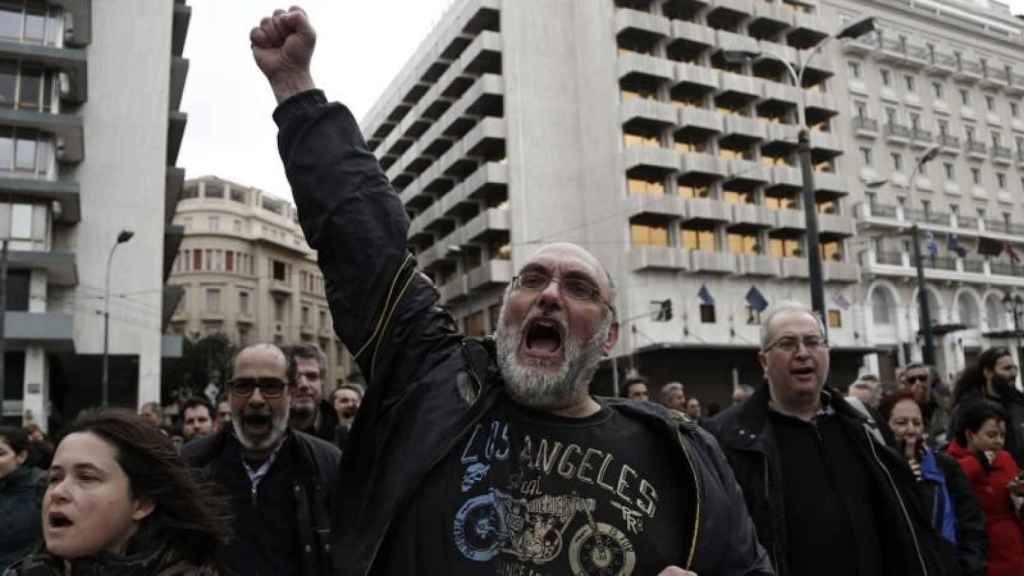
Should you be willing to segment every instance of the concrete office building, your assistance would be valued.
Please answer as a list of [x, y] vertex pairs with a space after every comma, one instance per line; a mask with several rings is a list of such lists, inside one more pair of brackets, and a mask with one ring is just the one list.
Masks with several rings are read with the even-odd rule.
[[[802, 181], [796, 150], [802, 108], [810, 136], [833, 365], [833, 382], [844, 387], [862, 369], [889, 371], [894, 363], [919, 354], [913, 324], [908, 248], [898, 240], [915, 212], [901, 209], [883, 217], [864, 206], [891, 206], [900, 197], [927, 130], [937, 139], [941, 114], [931, 100], [931, 81], [941, 80], [949, 114], [947, 139], [966, 122], [957, 87], [965, 84], [983, 108], [990, 92], [996, 99], [1003, 127], [998, 156], [991, 149], [978, 159], [968, 146], [944, 148], [943, 158], [952, 159], [962, 194], [943, 191], [940, 160], [927, 165], [934, 197], [929, 221], [938, 240], [946, 232], [935, 215], [949, 213], [946, 197], [961, 204], [960, 214], [975, 216], [977, 206], [989, 206], [984, 218], [966, 219], [958, 239], [970, 250], [982, 232], [1012, 242], [1024, 253], [1024, 235], [1003, 220], [1003, 211], [1022, 222], [1020, 163], [1015, 151], [1010, 104], [1024, 82], [1020, 23], [999, 5], [886, 2], [804, 2], [753, 0], [463, 0], [455, 3], [362, 122], [370, 147], [380, 159], [411, 216], [410, 240], [422, 268], [434, 278], [444, 300], [471, 335], [493, 330], [503, 290], [526, 257], [541, 244], [559, 239], [579, 243], [597, 255], [617, 280], [622, 339], [615, 352], [618, 371], [634, 366], [658, 383], [682, 379], [702, 399], [725, 401], [734, 382], [760, 383], [757, 298], [809, 300], [805, 217], [800, 200]], [[1024, 283], [1005, 269], [1005, 256], [981, 265], [973, 252], [956, 263], [957, 270], [939, 269], [943, 250], [928, 273], [940, 304], [935, 313], [948, 331], [957, 291], [973, 285], [978, 311]], [[992, 315], [978, 313], [972, 327], [942, 336], [942, 370], [958, 366], [977, 347], [1005, 338], [1010, 315], [998, 306]], [[888, 113], [880, 103], [893, 96], [900, 99], [892, 125], [915, 122], [910, 137], [892, 138], [883, 126], [865, 133], [862, 119]], [[854, 41], [830, 39], [847, 24], [873, 14], [882, 32]], [[930, 61], [929, 45], [979, 72], [971, 83], [953, 68], [941, 75]], [[915, 76], [918, 108], [905, 84], [885, 92], [876, 76], [886, 68], [893, 82]], [[990, 142], [988, 111], [976, 110], [975, 144]], [[782, 60], [805, 68], [800, 89], [795, 87]], [[665, 299], [672, 299], [674, 316], [667, 322], [654, 313]], [[612, 392], [607, 371], [598, 381], [599, 392]], [[867, 190], [865, 182], [883, 178], [892, 183]], [[744, 51], [747, 59], [726, 58], [725, 51]], [[968, 184], [975, 166], [983, 184]], [[885, 164], [901, 153], [901, 169]], [[872, 307], [876, 293], [892, 298]]]
[[182, 290], [182, 297], [171, 319], [170, 332], [193, 340], [215, 334], [224, 334], [236, 346], [268, 341], [283, 345], [301, 342], [317, 344], [328, 357], [328, 370], [322, 377], [332, 388], [350, 377], [351, 358], [335, 334], [325, 295], [323, 278], [316, 263], [315, 252], [306, 244], [293, 204], [256, 189], [207, 175], [187, 182], [173, 222], [184, 228], [184, 236], [168, 283]]
[[134, 238], [118, 248], [113, 260], [110, 311], [110, 402], [130, 406], [159, 397], [162, 350], [162, 308], [166, 261], [162, 261], [167, 233], [173, 242], [174, 230], [165, 228], [166, 207], [171, 211], [185, 173], [174, 166], [187, 117], [178, 110], [188, 65], [181, 56], [191, 11], [183, 0], [91, 2], [87, 0], [11, 0], [0, 5], [0, 238], [9, 239], [8, 276], [4, 322], [4, 415], [12, 421], [32, 420], [47, 428], [49, 417], [68, 418], [85, 406], [99, 404], [104, 330], [103, 312], [107, 262], [121, 229], [134, 231]]

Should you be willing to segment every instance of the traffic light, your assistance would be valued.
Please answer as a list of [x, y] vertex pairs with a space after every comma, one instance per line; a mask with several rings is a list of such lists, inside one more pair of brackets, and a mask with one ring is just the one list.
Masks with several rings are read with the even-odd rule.
[[659, 319], [666, 322], [672, 320], [673, 316], [672, 299], [666, 299], [661, 302], [661, 307], [658, 315]]

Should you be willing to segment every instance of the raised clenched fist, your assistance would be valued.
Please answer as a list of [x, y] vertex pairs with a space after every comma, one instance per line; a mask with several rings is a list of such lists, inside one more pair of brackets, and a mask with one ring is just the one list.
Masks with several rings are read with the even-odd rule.
[[315, 87], [310, 72], [310, 64], [316, 41], [316, 34], [304, 10], [296, 5], [287, 10], [275, 10], [272, 16], [263, 18], [258, 26], [251, 30], [250, 39], [254, 58], [260, 69], [267, 78], [279, 103], [292, 95]]

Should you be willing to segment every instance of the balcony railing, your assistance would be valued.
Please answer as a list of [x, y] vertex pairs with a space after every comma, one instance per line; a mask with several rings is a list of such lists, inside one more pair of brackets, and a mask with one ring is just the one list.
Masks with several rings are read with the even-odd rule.
[[917, 141], [931, 143], [933, 140], [931, 131], [920, 129], [913, 129], [913, 138]]
[[918, 209], [904, 208], [904, 218], [914, 222], [935, 224], [947, 226], [950, 225], [950, 215], [947, 213], [928, 211]]
[[878, 264], [893, 265], [902, 265], [903, 261], [901, 252], [877, 252], [875, 259]]
[[985, 227], [987, 231], [996, 232], [1001, 232], [1014, 235], [1024, 235], [1024, 225], [1016, 224], [1001, 220], [985, 220]]
[[1023, 268], [1019, 265], [997, 262], [990, 262], [990, 267], [991, 273], [996, 275], [1013, 276], [1021, 274]]
[[896, 123], [890, 123], [885, 126], [886, 136], [893, 137], [909, 138], [911, 134], [910, 128], [904, 125]]
[[852, 125], [854, 130], [861, 130], [874, 132], [878, 132], [878, 121], [872, 118], [860, 116], [853, 118]]
[[963, 268], [964, 272], [977, 273], [984, 273], [984, 260], [969, 259], [965, 259], [963, 262]]
[[965, 229], [972, 229], [976, 230], [978, 227], [978, 222], [980, 220], [976, 217], [970, 216], [958, 216], [958, 228]]
[[948, 147], [959, 148], [960, 144], [959, 139], [960, 138], [946, 134], [938, 134], [938, 142], [942, 145]]
[[987, 151], [987, 145], [981, 142], [973, 141], [967, 141], [967, 148], [968, 152], [974, 153], [985, 154]]
[[997, 145], [993, 145], [993, 149], [992, 151], [993, 157], [1000, 158], [1004, 158], [1008, 160], [1012, 159], [1012, 153], [1010, 148], [1008, 147]]
[[875, 203], [869, 204], [871, 215], [877, 217], [896, 218], [897, 216], [897, 207], [893, 206]]
[[923, 263], [925, 267], [933, 269], [956, 271], [956, 258], [942, 257], [922, 256]]

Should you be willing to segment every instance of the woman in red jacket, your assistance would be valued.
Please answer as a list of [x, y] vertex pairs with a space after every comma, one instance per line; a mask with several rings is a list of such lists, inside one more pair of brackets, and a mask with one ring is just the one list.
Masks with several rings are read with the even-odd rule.
[[1005, 438], [1005, 417], [1001, 407], [991, 402], [985, 401], [967, 406], [961, 414], [955, 442], [950, 445], [949, 453], [956, 458], [974, 487], [978, 501], [986, 515], [986, 528], [990, 539], [987, 576], [1024, 576], [1024, 526], [1018, 514], [1020, 503], [1013, 501], [1024, 496], [1024, 483], [1019, 476], [1019, 469], [1010, 454], [1003, 449]]

